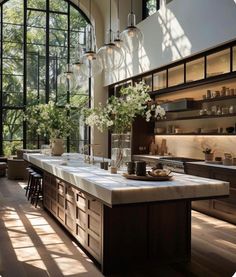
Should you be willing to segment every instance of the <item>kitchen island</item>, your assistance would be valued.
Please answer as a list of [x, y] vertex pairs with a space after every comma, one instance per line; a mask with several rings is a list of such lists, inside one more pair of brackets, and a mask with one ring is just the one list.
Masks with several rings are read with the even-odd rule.
[[126, 268], [141, 265], [177, 262], [184, 262], [190, 260], [191, 250], [191, 200], [225, 197], [229, 195], [229, 186], [227, 182], [220, 181], [182, 174], [174, 174], [172, 182], [126, 180], [121, 174], [112, 174], [96, 166], [83, 163], [82, 157], [73, 155], [67, 161], [62, 157], [52, 157], [39, 154], [24, 154], [24, 159], [41, 170], [43, 174], [44, 196], [44, 206], [78, 241], [89, 254], [96, 260], [104, 274], [114, 273]]

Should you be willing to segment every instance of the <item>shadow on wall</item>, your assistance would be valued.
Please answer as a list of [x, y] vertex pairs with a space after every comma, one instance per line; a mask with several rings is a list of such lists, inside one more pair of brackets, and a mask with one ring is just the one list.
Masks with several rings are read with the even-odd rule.
[[[139, 51], [130, 55], [129, 53], [125, 53], [125, 60], [123, 66], [119, 69], [106, 75], [106, 84], [114, 83], [120, 80], [128, 78], [135, 75], [157, 67], [156, 64], [156, 60], [159, 60], [158, 64], [162, 65], [175, 60], [180, 59], [191, 54], [192, 45], [189, 39], [185, 34], [185, 32], [175, 15], [170, 9], [168, 9], [166, 4], [163, 3], [159, 11], [139, 24], [140, 29], [144, 32], [144, 45]], [[148, 28], [148, 26], [152, 26], [155, 25], [154, 28]], [[155, 29], [155, 34], [150, 30]], [[161, 37], [161, 41], [157, 39]]]

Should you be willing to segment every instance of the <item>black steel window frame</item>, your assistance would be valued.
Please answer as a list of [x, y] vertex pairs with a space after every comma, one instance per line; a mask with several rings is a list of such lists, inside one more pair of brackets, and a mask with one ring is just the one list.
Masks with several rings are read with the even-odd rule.
[[[24, 12], [23, 24], [10, 23], [3, 23], [3, 5], [10, 0], [5, 0], [0, 3], [0, 16], [1, 20], [0, 25], [0, 156], [4, 154], [3, 149], [3, 144], [4, 140], [3, 135], [3, 110], [20, 110], [24, 111], [27, 105], [27, 54], [28, 56], [27, 47], [28, 44], [27, 39], [27, 28], [29, 27], [27, 24], [27, 14], [28, 10], [38, 11], [46, 13], [46, 28], [44, 28], [46, 32], [46, 44], [41, 45], [46, 47], [46, 74], [45, 78], [46, 82], [45, 93], [46, 103], [48, 103], [50, 96], [50, 81], [49, 77], [50, 57], [50, 47], [54, 45], [49, 44], [50, 40], [49, 36], [50, 32], [49, 31], [55, 29], [50, 27], [49, 21], [51, 13], [67, 15], [68, 19], [68, 23], [67, 30], [61, 30], [63, 31], [67, 31], [68, 38], [67, 45], [67, 62], [70, 63], [70, 51], [73, 47], [70, 46], [70, 36], [71, 32], [70, 25], [70, 6], [77, 10], [86, 21], [90, 25], [90, 21], [86, 14], [77, 6], [69, 0], [64, 0], [67, 4], [68, 9], [67, 12], [56, 11], [50, 10], [50, 0], [46, 0], [46, 9], [36, 9], [27, 7], [27, 0], [23, 0], [23, 6]], [[18, 59], [23, 61], [23, 106], [9, 106], [3, 105], [3, 84], [2, 77], [4, 74], [2, 73], [3, 67], [3, 24], [8, 25], [23, 26], [23, 59]], [[27, 123], [23, 121], [23, 149], [27, 147]], [[88, 82], [88, 95], [89, 107], [91, 103], [91, 80], [89, 77]], [[90, 128], [85, 133], [84, 141], [90, 143]], [[71, 102], [70, 101], [70, 92], [71, 91], [67, 90], [67, 103]], [[67, 144], [67, 150], [69, 153], [70, 147], [70, 140], [68, 137]], [[38, 148], [39, 146], [39, 136], [37, 140]], [[14, 59], [14, 57], [9, 57], [9, 59]], [[72, 32], [81, 32], [76, 30]], [[18, 42], [15, 42], [16, 44], [22, 44]], [[13, 43], [13, 41], [9, 41], [9, 43]], [[13, 140], [16, 141], [22, 141], [22, 140]], [[8, 41], [4, 41], [4, 43]]]

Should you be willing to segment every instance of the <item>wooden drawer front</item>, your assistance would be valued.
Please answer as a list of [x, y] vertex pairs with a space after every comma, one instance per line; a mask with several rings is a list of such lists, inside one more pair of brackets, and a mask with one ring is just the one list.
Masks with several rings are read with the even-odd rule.
[[43, 188], [44, 192], [44, 196], [45, 195], [51, 196], [51, 190], [50, 185], [46, 184], [45, 184]]
[[56, 177], [52, 176], [51, 177], [51, 183], [50, 183], [52, 187], [56, 190], [57, 188], [57, 181]]
[[207, 166], [202, 166], [190, 164], [186, 163], [185, 168], [187, 174], [203, 177], [207, 178], [211, 178], [211, 172], [210, 168], [206, 167]]
[[64, 222], [65, 220], [65, 216], [64, 209], [63, 209], [59, 207], [58, 206], [58, 211], [57, 216], [60, 220]]
[[58, 203], [63, 209], [64, 207], [65, 199], [62, 195], [58, 194]]
[[201, 200], [197, 201], [192, 201], [192, 208], [198, 210], [198, 211], [202, 211], [209, 210], [211, 208], [212, 204], [212, 200]]
[[88, 230], [92, 231], [96, 236], [100, 237], [101, 233], [101, 218], [96, 216], [96, 218], [93, 214], [92, 216], [89, 212], [88, 217]]
[[88, 236], [88, 250], [100, 263], [101, 257], [101, 246], [100, 241], [96, 240], [93, 236], [89, 235]]
[[68, 185], [66, 187], [66, 198], [70, 200], [72, 202], [74, 199], [74, 191], [72, 186]]
[[92, 211], [93, 212], [99, 216], [101, 215], [102, 204], [96, 200], [91, 198], [88, 198], [88, 210]]
[[66, 214], [65, 215], [65, 223], [66, 227], [68, 227], [72, 233], [74, 230], [74, 221], [71, 217]]
[[76, 208], [76, 220], [77, 224], [85, 230], [86, 229], [88, 224], [87, 223], [87, 216], [86, 212], [83, 211], [77, 207]]
[[76, 200], [77, 198], [76, 204], [81, 210], [86, 211], [86, 200], [84, 194], [83, 196], [80, 194], [76, 193]]
[[59, 182], [58, 185], [58, 192], [59, 194], [64, 196], [65, 194], [65, 184], [63, 182]]
[[52, 201], [51, 202], [51, 210], [56, 216], [57, 212], [57, 206], [56, 202]]
[[51, 188], [51, 198], [55, 201], [57, 201], [57, 191], [53, 188]]
[[86, 231], [77, 224], [76, 225], [76, 235], [80, 243], [85, 247], [87, 246], [87, 236]]
[[66, 212], [71, 218], [75, 218], [75, 205], [66, 199], [66, 203], [65, 208], [66, 206]]
[[44, 205], [47, 209], [51, 210], [51, 201], [49, 196], [47, 195], [45, 195], [44, 198]]

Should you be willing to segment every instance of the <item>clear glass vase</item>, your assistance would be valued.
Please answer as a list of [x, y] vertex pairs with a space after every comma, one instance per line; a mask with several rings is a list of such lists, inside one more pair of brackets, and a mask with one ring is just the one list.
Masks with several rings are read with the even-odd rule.
[[126, 167], [127, 162], [131, 161], [131, 134], [127, 133], [128, 134], [112, 134], [111, 137], [111, 157], [112, 165], [117, 167], [117, 168], [122, 170], [126, 169], [127, 165]]

